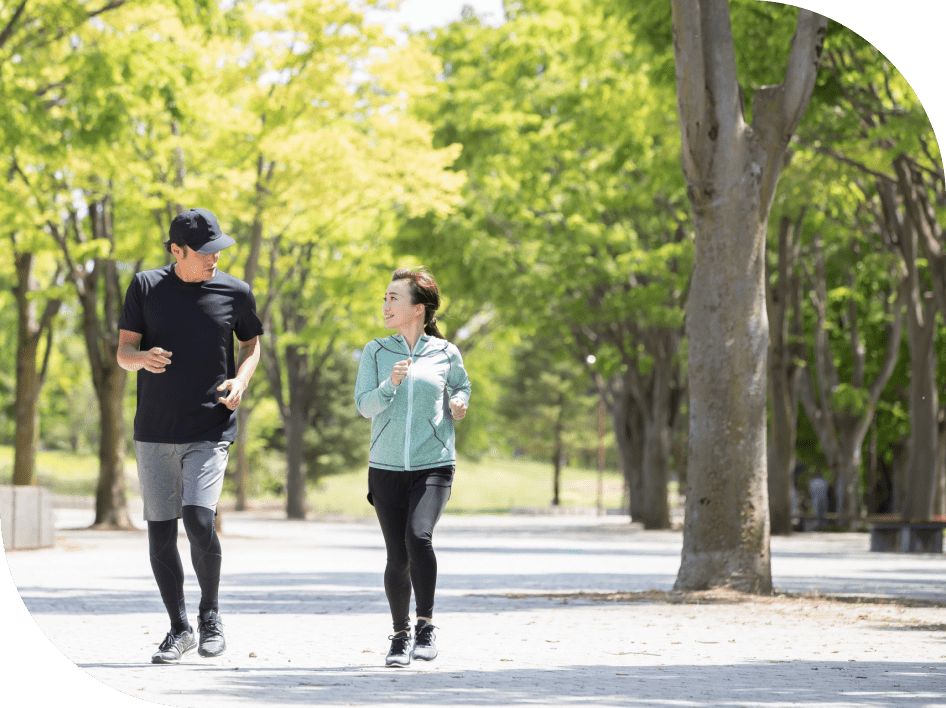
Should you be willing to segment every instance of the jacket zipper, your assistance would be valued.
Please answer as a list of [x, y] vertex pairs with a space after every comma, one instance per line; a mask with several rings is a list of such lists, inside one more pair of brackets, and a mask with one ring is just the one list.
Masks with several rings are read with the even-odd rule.
[[406, 471], [411, 471], [410, 460], [410, 435], [412, 420], [413, 379], [410, 368], [414, 366], [414, 353], [421, 341], [419, 337], [414, 346], [414, 351], [409, 352], [412, 360], [411, 367], [408, 368], [407, 377], [408, 386], [407, 409], [407, 419], [405, 425], [404, 466]]

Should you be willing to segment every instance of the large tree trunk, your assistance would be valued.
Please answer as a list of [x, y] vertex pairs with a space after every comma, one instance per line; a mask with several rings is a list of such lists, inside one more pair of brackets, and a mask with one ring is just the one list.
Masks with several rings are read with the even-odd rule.
[[15, 419], [13, 485], [32, 485], [35, 481], [35, 461], [38, 448], [39, 420], [38, 400], [41, 388], [41, 378], [36, 364], [37, 343], [32, 337], [25, 340], [21, 336], [17, 348], [16, 371], [16, 387], [14, 407]]
[[[34, 257], [32, 253], [14, 253], [17, 282], [13, 289], [17, 308], [16, 383], [14, 405], [15, 423], [13, 485], [31, 485], [35, 483], [35, 464], [39, 435], [39, 417], [38, 402], [52, 347], [52, 322], [61, 305], [61, 301], [57, 299], [47, 299], [42, 316], [37, 318], [37, 301], [30, 295], [39, 288], [33, 275]], [[45, 349], [42, 363], [38, 362], [40, 342], [45, 338]]]
[[613, 402], [611, 410], [616, 442], [624, 481], [626, 505], [632, 521], [641, 521], [644, 515], [645, 503], [643, 492], [643, 418], [631, 395], [627, 392], [619, 377], [616, 381], [612, 382]]
[[102, 385], [96, 389], [99, 406], [101, 426], [99, 451], [100, 467], [96, 495], [96, 512], [94, 525], [116, 528], [132, 528], [127, 505], [124, 465], [126, 450], [125, 429], [123, 415], [123, 401], [127, 372], [116, 365], [106, 371]]
[[768, 328], [764, 278], [767, 217], [790, 138], [805, 112], [814, 84], [828, 20], [801, 9], [783, 84], [760, 88], [755, 95], [752, 126], [745, 124], [727, 0], [672, 0], [678, 102], [683, 148], [683, 168], [694, 219], [695, 257], [686, 321], [689, 349], [690, 432], [682, 561], [675, 587], [682, 590], [724, 586], [755, 593], [771, 593], [766, 453], [766, 409]]
[[[651, 393], [650, 408], [644, 416], [644, 436], [643, 469], [645, 506], [643, 510], [643, 520], [645, 529], [670, 529], [668, 494], [668, 472], [670, 456], [671, 426], [670, 398], [673, 361], [671, 352], [663, 351], [661, 356], [655, 359], [651, 382]], [[671, 337], [663, 337], [666, 344]]]
[[[910, 315], [908, 329], [910, 340], [910, 384], [909, 388], [910, 416], [909, 461], [907, 471], [908, 483], [903, 513], [905, 519], [915, 521], [928, 521], [933, 515], [939, 468], [938, 454], [939, 424], [939, 406], [936, 373], [937, 360], [933, 340], [936, 326], [935, 319], [935, 310], [927, 309], [926, 313], [930, 320], [927, 327], [934, 332], [928, 331]], [[913, 306], [907, 306], [908, 313], [913, 310]]]
[[[878, 180], [878, 191], [883, 209], [880, 224], [888, 244], [901, 253], [905, 278], [906, 308], [910, 354], [910, 429], [907, 470], [907, 483], [902, 512], [906, 520], [929, 520], [933, 513], [938, 467], [937, 453], [939, 404], [936, 377], [937, 358], [934, 345], [937, 328], [936, 315], [938, 302], [942, 307], [945, 296], [940, 245], [936, 236], [942, 235], [935, 213], [931, 213], [927, 199], [928, 188], [922, 175], [905, 155], [899, 155], [893, 163], [898, 180]], [[920, 272], [919, 259], [924, 252], [928, 257], [929, 279]]]
[[[694, 272], [688, 308], [690, 429], [683, 555], [676, 585], [677, 589], [699, 589], [725, 584], [746, 592], [769, 593], [771, 589], [768, 507], [766, 480], [766, 352], [768, 344], [767, 318], [764, 308], [764, 225], [758, 223], [757, 198], [732, 196], [718, 204], [694, 210], [697, 239]], [[732, 256], [747, 252], [754, 254], [748, 264]]]
[[835, 487], [836, 509], [838, 516], [838, 526], [854, 528], [857, 524], [856, 519], [860, 516], [861, 506], [861, 497], [859, 488], [862, 464], [862, 456], [861, 449], [867, 429], [866, 425], [855, 428], [852, 424], [851, 429], [842, 432], [842, 438], [846, 443], [842, 448], [835, 464], [835, 472], [836, 476]]
[[[118, 325], [123, 301], [119, 270], [114, 260], [96, 258], [90, 267], [72, 258], [73, 249], [89, 242], [77, 212], [72, 209], [69, 224], [49, 223], [50, 230], [61, 249], [82, 308], [83, 334], [98, 404], [100, 425], [99, 450], [100, 469], [97, 485], [95, 527], [132, 528], [125, 491], [124, 464], [126, 445], [122, 404], [127, 372], [118, 365], [116, 354], [119, 340]], [[89, 214], [93, 239], [105, 240], [114, 247], [110, 196], [90, 204]], [[70, 224], [75, 243], [69, 240]], [[100, 284], [104, 292], [104, 298], [100, 297]]]

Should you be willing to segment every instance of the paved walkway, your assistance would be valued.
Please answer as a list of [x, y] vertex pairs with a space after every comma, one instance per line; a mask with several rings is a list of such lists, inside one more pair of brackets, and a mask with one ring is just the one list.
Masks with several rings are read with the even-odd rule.
[[[391, 624], [381, 583], [385, 552], [376, 522], [289, 522], [275, 515], [227, 513], [224, 524], [221, 605], [229, 647], [220, 659], [191, 658], [177, 666], [152, 666], [150, 659], [168, 624], [148, 564], [145, 534], [67, 530], [91, 522], [88, 511], [58, 510], [58, 543], [53, 549], [5, 554], [30, 620], [4, 570], [0, 582], [5, 629], [0, 696], [33, 700], [38, 705], [146, 706], [150, 702], [175, 706], [379, 705], [644, 706], [946, 706], [946, 555], [869, 554], [866, 535], [807, 534], [773, 539], [773, 578], [781, 593], [810, 593], [804, 597], [751, 598], [718, 592], [681, 597], [670, 593], [677, 571], [682, 538], [680, 532], [644, 532], [621, 517], [444, 517], [436, 536], [440, 573], [436, 618], [440, 657], [402, 670], [383, 668]], [[198, 592], [182, 533], [190, 613], [195, 614]], [[901, 603], [827, 600], [810, 594], [900, 599]]]

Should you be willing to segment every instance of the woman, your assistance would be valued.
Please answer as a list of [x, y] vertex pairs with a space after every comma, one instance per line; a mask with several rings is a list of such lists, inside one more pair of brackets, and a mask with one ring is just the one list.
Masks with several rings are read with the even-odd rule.
[[[394, 633], [386, 660], [386, 666], [406, 666], [413, 659], [432, 660], [437, 656], [432, 620], [437, 567], [431, 534], [449, 499], [455, 464], [454, 423], [466, 415], [471, 387], [458, 348], [445, 340], [437, 328], [434, 314], [440, 305], [439, 289], [430, 274], [422, 269], [396, 269], [384, 296], [383, 315], [386, 328], [397, 330], [397, 334], [368, 342], [362, 353], [354, 398], [359, 412], [372, 420], [369, 459], [369, 502], [373, 504], [383, 533], [388, 556], [383, 583], [392, 614]], [[416, 597], [417, 624], [411, 641], [409, 607], [412, 587]]]

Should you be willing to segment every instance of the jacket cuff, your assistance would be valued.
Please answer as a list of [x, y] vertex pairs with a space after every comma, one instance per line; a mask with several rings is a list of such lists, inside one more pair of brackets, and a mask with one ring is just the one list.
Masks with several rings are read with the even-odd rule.
[[379, 388], [379, 391], [383, 397], [389, 400], [393, 398], [396, 393], [397, 389], [389, 377], [384, 380]]

